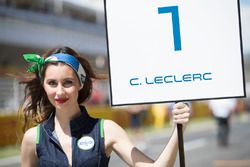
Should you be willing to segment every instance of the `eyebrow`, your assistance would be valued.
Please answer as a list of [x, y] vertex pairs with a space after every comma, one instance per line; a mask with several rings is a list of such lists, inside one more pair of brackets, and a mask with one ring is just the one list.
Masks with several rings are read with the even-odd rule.
[[74, 80], [76, 78], [70, 77], [66, 77], [68, 78], [64, 78], [63, 80]]
[[[67, 77], [65, 78], [61, 79], [63, 80], [75, 80], [75, 78], [71, 77]], [[53, 80], [58, 80], [54, 78], [47, 78], [46, 80], [48, 81]]]

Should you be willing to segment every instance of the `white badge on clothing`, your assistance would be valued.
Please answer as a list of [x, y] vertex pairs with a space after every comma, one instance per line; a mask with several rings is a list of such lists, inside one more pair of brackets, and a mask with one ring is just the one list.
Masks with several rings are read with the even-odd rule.
[[80, 138], [77, 143], [78, 147], [83, 150], [89, 150], [94, 147], [94, 145], [95, 143], [93, 138], [89, 136], [84, 136]]

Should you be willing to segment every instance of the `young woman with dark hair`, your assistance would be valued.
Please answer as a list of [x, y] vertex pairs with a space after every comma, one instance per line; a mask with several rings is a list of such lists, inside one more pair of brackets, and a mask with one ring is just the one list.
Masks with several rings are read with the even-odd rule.
[[[160, 167], [167, 166], [173, 166], [174, 164], [178, 148], [177, 128], [175, 127], [172, 136], [167, 145], [157, 160], [153, 160], [137, 149], [132, 143], [124, 130], [117, 124], [110, 120], [99, 119], [90, 117], [86, 109], [83, 104], [90, 97], [92, 89], [92, 81], [95, 79], [103, 79], [103, 77], [95, 74], [88, 61], [82, 57], [72, 49], [67, 47], [53, 49], [41, 56], [33, 54], [24, 54], [24, 60], [36, 63], [27, 70], [32, 73], [24, 80], [21, 83], [26, 85], [25, 92], [25, 101], [23, 107], [25, 118], [31, 117], [37, 120], [38, 125], [27, 130], [22, 141], [21, 152], [21, 163], [23, 167], [46, 166], [56, 166], [65, 167], [71, 166], [78, 167], [82, 166], [93, 167], [104, 167], [108, 166], [111, 153], [113, 151], [119, 155], [129, 166], [143, 167], [152, 166]], [[185, 125], [189, 121], [190, 111], [189, 107], [185, 103], [176, 103], [173, 109], [173, 123]]]

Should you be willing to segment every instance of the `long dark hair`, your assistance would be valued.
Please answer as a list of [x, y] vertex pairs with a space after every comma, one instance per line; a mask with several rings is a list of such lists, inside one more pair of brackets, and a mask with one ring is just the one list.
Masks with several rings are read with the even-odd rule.
[[[35, 123], [40, 123], [46, 120], [51, 114], [51, 113], [55, 111], [54, 107], [50, 102], [43, 87], [43, 83], [41, 78], [44, 78], [44, 76], [48, 63], [43, 68], [41, 73], [41, 77], [39, 77], [39, 73], [35, 72], [31, 74], [27, 74], [19, 83], [21, 84], [25, 84], [25, 95], [22, 110], [24, 114], [25, 121], [23, 129], [25, 132], [30, 125], [30, 122], [29, 124], [30, 119]], [[53, 54], [58, 53], [66, 53], [71, 55], [77, 58], [79, 62], [80, 62], [86, 73], [86, 78], [83, 87], [79, 92], [78, 101], [79, 104], [81, 104], [87, 100], [90, 96], [92, 92], [92, 85], [93, 79], [104, 79], [107, 77], [104, 75], [97, 75], [92, 68], [89, 62], [84, 58], [80, 56], [77, 52], [72, 49], [68, 47], [58, 47], [60, 48], [55, 48], [51, 50], [50, 50], [43, 55], [44, 58], [46, 58]]]

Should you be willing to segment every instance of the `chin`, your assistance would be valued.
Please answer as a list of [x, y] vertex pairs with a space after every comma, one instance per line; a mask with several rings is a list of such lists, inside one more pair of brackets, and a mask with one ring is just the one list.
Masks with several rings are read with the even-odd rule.
[[56, 103], [55, 106], [56, 109], [62, 109], [68, 106], [67, 104], [64, 104], [66, 103], [60, 104]]

